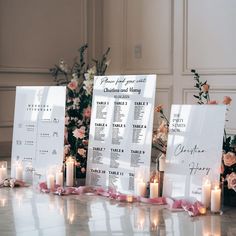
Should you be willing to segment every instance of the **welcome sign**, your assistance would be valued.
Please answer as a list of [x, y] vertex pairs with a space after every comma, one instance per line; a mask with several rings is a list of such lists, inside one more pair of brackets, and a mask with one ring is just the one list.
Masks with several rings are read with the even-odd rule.
[[24, 173], [26, 180], [32, 171], [40, 175], [45, 175], [47, 168], [56, 165], [62, 165], [63, 161], [64, 145], [64, 128], [65, 106], [66, 87], [60, 86], [52, 86], [48, 87], [36, 86], [23, 86], [21, 87], [16, 87], [15, 109], [14, 116], [13, 138], [12, 149], [12, 161], [11, 176], [15, 176], [15, 164], [21, 162], [24, 168]]
[[142, 177], [147, 181], [149, 177], [153, 122], [154, 101], [155, 97], [156, 79], [156, 75], [128, 75], [126, 76], [103, 76], [95, 77], [93, 97], [93, 105], [90, 129], [88, 157], [86, 183], [88, 185], [107, 187], [113, 188], [124, 193], [133, 193], [134, 189], [134, 179], [135, 171], [140, 168], [147, 171]]
[[220, 178], [220, 172], [222, 153], [222, 147], [225, 119], [226, 106], [222, 105], [172, 105], [167, 148], [167, 154], [165, 171], [163, 191], [164, 196], [177, 197], [193, 197], [201, 201], [202, 182], [204, 177], [208, 177], [213, 182], [218, 182]]

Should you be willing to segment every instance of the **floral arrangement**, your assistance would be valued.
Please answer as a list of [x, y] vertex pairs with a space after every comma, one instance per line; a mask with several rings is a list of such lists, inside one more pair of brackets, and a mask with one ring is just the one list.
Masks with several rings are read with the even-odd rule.
[[[226, 131], [224, 131], [223, 143], [222, 147], [223, 151], [222, 164], [221, 179], [224, 184], [228, 189], [233, 189], [236, 193], [236, 136], [230, 136], [226, 134]], [[166, 148], [168, 132], [169, 122], [164, 114], [163, 105], [158, 105], [155, 110], [160, 113], [160, 118], [161, 116], [162, 121], [158, 129], [154, 131], [153, 140], [153, 147], [157, 149], [161, 153], [165, 155], [166, 153]], [[215, 100], [211, 100], [209, 92], [210, 86], [207, 81], [201, 82], [199, 74], [195, 70], [191, 70], [194, 76], [195, 85], [193, 86], [198, 90], [198, 94], [192, 95], [197, 99], [197, 103], [201, 105], [202, 104], [220, 104]], [[229, 96], [225, 96], [221, 103], [229, 106], [232, 100]]]
[[72, 66], [71, 67], [62, 59], [60, 60], [59, 65], [55, 65], [50, 71], [57, 85], [66, 85], [67, 90], [66, 95], [66, 113], [65, 117], [64, 158], [64, 163], [70, 155], [75, 159], [76, 171], [76, 178], [85, 178], [86, 174], [87, 158], [89, 131], [92, 102], [93, 80], [95, 75], [104, 75], [109, 64], [107, 59], [110, 49], [109, 47], [99, 60], [93, 60], [93, 65], [91, 66], [87, 65], [85, 61], [85, 53], [89, 45], [85, 44], [79, 50], [79, 59], [76, 57]]

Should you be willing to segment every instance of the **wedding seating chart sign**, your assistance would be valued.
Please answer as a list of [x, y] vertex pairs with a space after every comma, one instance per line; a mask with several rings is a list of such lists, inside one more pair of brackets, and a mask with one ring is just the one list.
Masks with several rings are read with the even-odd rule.
[[101, 76], [95, 77], [94, 84], [92, 111], [90, 130], [88, 155], [86, 184], [94, 186], [111, 187], [124, 193], [133, 193], [134, 189], [134, 180], [135, 170], [141, 168], [146, 170], [146, 176], [143, 176], [146, 181], [149, 177], [151, 150], [153, 122], [154, 102], [155, 97], [156, 79], [156, 75], [128, 75], [126, 76]]
[[[63, 161], [64, 145], [64, 133], [65, 107], [66, 87], [62, 86], [20, 86], [16, 88], [14, 120], [11, 165], [11, 176], [21, 178], [23, 173], [27, 181], [27, 176], [30, 176], [30, 172], [35, 171], [36, 174], [45, 175], [48, 167], [55, 165], [62, 165]], [[25, 172], [20, 174], [21, 169]]]
[[172, 105], [168, 138], [167, 149], [167, 154], [164, 179], [163, 194], [164, 196], [177, 197], [193, 197], [201, 202], [202, 183], [205, 178], [207, 178], [213, 183], [219, 182], [220, 177], [220, 173], [222, 153], [222, 148], [226, 107], [223, 105]]

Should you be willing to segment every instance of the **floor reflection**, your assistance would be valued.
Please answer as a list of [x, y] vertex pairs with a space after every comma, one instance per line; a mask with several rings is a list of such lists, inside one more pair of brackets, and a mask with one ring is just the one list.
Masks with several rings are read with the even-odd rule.
[[172, 212], [168, 210], [163, 206], [150, 205], [139, 203], [123, 203], [97, 196], [58, 196], [50, 194], [43, 194], [29, 188], [17, 188], [13, 189], [5, 188], [0, 188], [0, 222], [1, 236], [18, 235], [58, 235], [67, 235], [71, 236], [76, 235], [168, 235], [179, 236], [186, 235], [197, 236], [201, 235], [206, 236], [231, 235], [235, 235], [236, 229], [235, 209], [230, 208], [222, 215], [212, 215], [208, 213], [206, 216], [194, 217], [189, 217], [186, 212]]

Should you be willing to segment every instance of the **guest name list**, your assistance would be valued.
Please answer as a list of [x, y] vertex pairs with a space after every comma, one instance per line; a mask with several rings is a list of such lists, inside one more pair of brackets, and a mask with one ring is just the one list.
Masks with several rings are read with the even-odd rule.
[[[115, 189], [124, 193], [133, 193], [134, 189], [134, 177], [135, 169], [141, 166], [146, 168], [148, 172], [150, 168], [151, 145], [152, 137], [154, 102], [155, 97], [156, 75], [129, 75], [125, 76], [101, 76], [95, 77], [94, 86], [92, 112], [90, 131], [87, 170], [86, 185], [100, 186], [105, 188], [110, 187]], [[142, 176], [147, 180], [148, 176]]]

